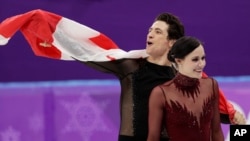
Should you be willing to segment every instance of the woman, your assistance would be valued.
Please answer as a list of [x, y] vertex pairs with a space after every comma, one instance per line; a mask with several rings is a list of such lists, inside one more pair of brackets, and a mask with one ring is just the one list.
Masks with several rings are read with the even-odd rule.
[[197, 39], [193, 37], [183, 37], [177, 40], [168, 54], [168, 58], [176, 67], [178, 71], [177, 75], [171, 80], [154, 88], [151, 93], [149, 103], [149, 132], [147, 141], [159, 141], [162, 127], [165, 125], [168, 135], [170, 141], [224, 141], [224, 138], [220, 123], [219, 102], [219, 91], [217, 81], [212, 78], [203, 78], [202, 75], [203, 70], [206, 64], [204, 48], [201, 42]]

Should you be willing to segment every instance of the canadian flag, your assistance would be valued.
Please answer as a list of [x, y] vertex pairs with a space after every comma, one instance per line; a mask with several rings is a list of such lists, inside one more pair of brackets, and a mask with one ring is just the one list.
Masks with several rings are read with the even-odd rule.
[[55, 59], [68, 60], [93, 61], [108, 61], [125, 58], [142, 58], [147, 57], [145, 50], [141, 50], [125, 51], [121, 49], [109, 38], [105, 35], [91, 28], [79, 23], [51, 12], [45, 11], [40, 9], [36, 9], [23, 14], [18, 15], [5, 19], [0, 25], [0, 45], [6, 45], [13, 35], [14, 35], [19, 29], [27, 41], [30, 45], [35, 55]]

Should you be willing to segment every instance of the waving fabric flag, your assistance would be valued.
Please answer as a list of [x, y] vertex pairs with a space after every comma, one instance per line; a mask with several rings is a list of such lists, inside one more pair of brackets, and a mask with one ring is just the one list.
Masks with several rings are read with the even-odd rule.
[[6, 45], [11, 38], [16, 32], [20, 30], [30, 45], [35, 55], [54, 59], [69, 60], [73, 60], [77, 59], [83, 61], [108, 61], [117, 59], [128, 58], [143, 58], [147, 56], [145, 50], [135, 50], [127, 52], [121, 49], [109, 38], [103, 34], [91, 28], [59, 15], [46, 11], [40, 9], [36, 9], [23, 14], [18, 15], [5, 19], [0, 25], [0, 45]]

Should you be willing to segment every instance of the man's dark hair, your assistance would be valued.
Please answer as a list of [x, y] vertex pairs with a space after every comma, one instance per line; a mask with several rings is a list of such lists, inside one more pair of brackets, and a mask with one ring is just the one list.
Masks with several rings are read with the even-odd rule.
[[184, 36], [185, 33], [184, 28], [184, 27], [178, 17], [170, 13], [162, 13], [158, 15], [155, 19], [155, 21], [162, 21], [169, 25], [168, 32], [167, 30], [168, 35], [168, 39], [176, 39], [176, 40]]

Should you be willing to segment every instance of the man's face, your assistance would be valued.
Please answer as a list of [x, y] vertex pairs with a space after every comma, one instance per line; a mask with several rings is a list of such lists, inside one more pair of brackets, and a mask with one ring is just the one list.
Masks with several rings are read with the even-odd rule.
[[165, 22], [161, 21], [155, 21], [149, 29], [149, 31], [147, 35], [146, 50], [147, 53], [151, 56], [166, 56], [168, 52], [170, 47], [169, 40], [167, 39], [168, 33], [167, 34], [168, 26]]
[[194, 51], [189, 54], [183, 59], [177, 59], [178, 67], [178, 69], [180, 73], [193, 78], [198, 78], [198, 79], [202, 77], [202, 73], [204, 68], [206, 64], [205, 55], [204, 49], [202, 45], [201, 45], [194, 50]]

